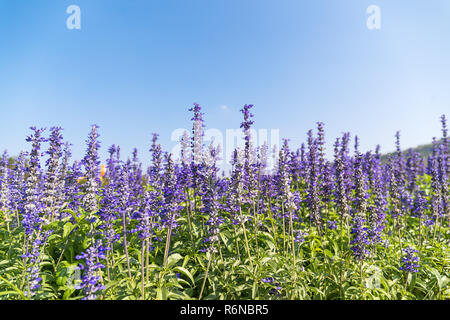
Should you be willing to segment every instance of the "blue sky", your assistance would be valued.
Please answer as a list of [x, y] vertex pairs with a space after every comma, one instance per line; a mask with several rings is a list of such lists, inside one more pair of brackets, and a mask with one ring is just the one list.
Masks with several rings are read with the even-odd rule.
[[[103, 160], [108, 146], [114, 143], [120, 145], [124, 156], [128, 156], [134, 147], [139, 148], [141, 159], [148, 163], [151, 132], [159, 132], [164, 149], [169, 150], [177, 143], [171, 140], [171, 133], [178, 128], [191, 129], [189, 109], [195, 101], [203, 107], [207, 127], [222, 130], [238, 128], [242, 117], [239, 111], [245, 103], [254, 104], [255, 129], [279, 129], [280, 136], [288, 138], [295, 147], [306, 138], [306, 131], [320, 121], [325, 123], [328, 150], [331, 155], [334, 139], [346, 130], [359, 136], [362, 150], [373, 149], [379, 142], [384, 152], [394, 150], [394, 131], [401, 130], [403, 148], [430, 142], [433, 136], [440, 136], [439, 116], [445, 112], [450, 117], [450, 4], [449, 0], [417, 1], [345, 0], [341, 1], [309, 0], [127, 0], [106, 1], [78, 0], [62, 1], [46, 0], [12, 1], [0, 0], [0, 150], [6, 149], [13, 155], [30, 148], [25, 141], [31, 125], [48, 128], [55, 125], [64, 127], [63, 136], [72, 143], [75, 158], [82, 158], [91, 123], [100, 127]], [[66, 8], [73, 3], [81, 8], [81, 30], [66, 29]], [[366, 26], [368, 5], [378, 5], [381, 10], [381, 30], [369, 30]]]

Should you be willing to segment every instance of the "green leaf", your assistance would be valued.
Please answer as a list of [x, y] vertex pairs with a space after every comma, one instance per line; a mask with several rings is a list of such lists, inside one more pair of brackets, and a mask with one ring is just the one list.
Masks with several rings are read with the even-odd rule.
[[9, 295], [19, 295], [19, 293], [15, 291], [3, 291], [5, 292], [0, 292], [0, 296]]
[[63, 239], [66, 239], [67, 237], [70, 233], [75, 227], [75, 225], [74, 225], [70, 222], [66, 222], [63, 228]]
[[27, 298], [24, 294], [22, 290], [21, 290], [15, 285], [6, 279], [0, 276], [0, 280], [4, 281], [6, 283], [13, 289], [16, 294], [20, 295], [22, 299], [27, 300]]
[[169, 256], [167, 262], [167, 268], [169, 268], [174, 265], [183, 258], [180, 254], [176, 253]]
[[256, 297], [257, 286], [257, 282], [255, 281], [253, 282], [252, 291], [252, 299], [253, 301]]
[[161, 288], [157, 288], [157, 291], [156, 300], [167, 300], [168, 294], [169, 293], [166, 287], [159, 287]]
[[183, 267], [178, 266], [174, 268], [174, 271], [177, 271], [183, 274], [189, 278], [191, 281], [193, 286], [194, 284], [195, 286], [195, 282], [194, 278], [190, 272], [190, 271]]
[[331, 251], [327, 249], [324, 250], [324, 251], [326, 255], [330, 258], [333, 258], [333, 255]]
[[68, 289], [65, 291], [62, 299], [64, 300], [68, 300], [73, 292], [76, 290], [74, 289], [68, 288], [70, 289]]

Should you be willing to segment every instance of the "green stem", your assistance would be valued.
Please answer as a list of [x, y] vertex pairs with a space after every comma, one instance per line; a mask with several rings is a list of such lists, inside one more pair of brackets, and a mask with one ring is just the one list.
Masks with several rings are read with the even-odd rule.
[[142, 300], [145, 300], [145, 292], [144, 288], [145, 284], [145, 260], [144, 262], [145, 254], [145, 241], [146, 240], [142, 241], [141, 254], [141, 286], [142, 296]]
[[125, 210], [123, 210], [122, 215], [123, 230], [124, 246], [125, 253], [126, 257], [128, 272], [129, 277], [131, 278], [131, 272], [129, 258], [127, 241], [127, 237], [126, 220], [126, 214]]
[[168, 254], [170, 246], [171, 238], [172, 228], [173, 222], [172, 224], [171, 219], [169, 219], [170, 223], [166, 240], [165, 250], [164, 254], [163, 267], [164, 268], [167, 266]]
[[208, 275], [209, 269], [210, 267], [213, 254], [214, 253], [210, 253], [210, 255], [208, 261], [207, 268], [205, 274], [205, 275], [201, 289], [199, 297], [199, 300], [201, 300], [206, 283], [206, 282]]

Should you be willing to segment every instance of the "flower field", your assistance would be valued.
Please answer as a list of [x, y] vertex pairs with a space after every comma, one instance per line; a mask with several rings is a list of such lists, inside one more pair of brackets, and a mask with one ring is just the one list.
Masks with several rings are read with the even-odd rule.
[[192, 109], [192, 132], [183, 134], [179, 156], [164, 152], [155, 133], [148, 146], [153, 160], [148, 164], [140, 163], [136, 148], [131, 156], [120, 155], [120, 146], [109, 146], [109, 159], [102, 165], [98, 153], [100, 148], [99, 127], [94, 125], [86, 141], [87, 149], [83, 159], [72, 159], [69, 142], [64, 141], [62, 128], [53, 127], [48, 130], [32, 127], [28, 138], [29, 150], [12, 159], [5, 150], [0, 161], [0, 300], [25, 299], [48, 300], [63, 299], [135, 300], [176, 299], [299, 299], [303, 300], [322, 299], [442, 300], [450, 298], [449, 277], [449, 195], [450, 149], [445, 115], [441, 117], [442, 137], [434, 138], [432, 155], [425, 157], [414, 151], [402, 152], [399, 132], [395, 135], [397, 151], [384, 161], [378, 148], [365, 154], [360, 151], [358, 138], [345, 133], [334, 141], [334, 158], [325, 157], [325, 124], [318, 122], [315, 130], [308, 131], [305, 143], [294, 147], [285, 139], [277, 152], [275, 168], [268, 168], [268, 144], [254, 147], [250, 133], [253, 123], [252, 104], [242, 107], [245, 147], [234, 150], [230, 172], [221, 173], [217, 164], [221, 146], [203, 142], [204, 121], [201, 107], [195, 103]]

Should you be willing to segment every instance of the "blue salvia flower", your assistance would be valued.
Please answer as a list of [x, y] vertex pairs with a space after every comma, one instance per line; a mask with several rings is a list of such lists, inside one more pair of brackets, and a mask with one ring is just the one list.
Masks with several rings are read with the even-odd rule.
[[306, 177], [307, 169], [306, 153], [305, 148], [306, 148], [304, 143], [302, 143], [300, 147], [299, 154], [299, 162], [300, 160], [299, 167], [299, 177], [304, 179], [308, 178]]
[[[9, 186], [10, 190], [10, 203], [11, 211], [16, 212], [22, 211], [24, 202], [25, 192], [25, 179], [26, 165], [25, 167], [26, 153], [22, 150], [17, 158], [14, 169], [11, 172], [11, 177]], [[19, 224], [19, 220], [17, 220], [17, 224]], [[16, 215], [17, 219], [18, 219], [18, 215]]]
[[449, 199], [448, 180], [450, 176], [450, 150], [448, 140], [447, 131], [447, 120], [444, 115], [441, 116], [442, 130], [442, 142], [439, 148], [438, 166], [439, 176], [439, 180], [441, 185], [442, 205], [442, 215], [447, 217], [447, 219], [450, 219], [450, 206]]
[[325, 136], [324, 123], [320, 122], [317, 122], [317, 138], [316, 142], [317, 146], [317, 155], [319, 167], [320, 172], [322, 173], [323, 168], [325, 164]]
[[338, 210], [341, 219], [346, 219], [349, 214], [349, 210], [348, 199], [346, 190], [345, 167], [345, 160], [343, 152], [343, 149], [339, 149], [341, 142], [339, 138], [337, 138], [334, 147], [334, 152], [335, 162], [334, 160], [336, 186], [335, 191], [335, 199]]
[[281, 297], [280, 290], [282, 289], [279, 284], [280, 283], [276, 283], [274, 278], [272, 277], [265, 277], [267, 278], [263, 278], [262, 281], [264, 283], [266, 283], [274, 287], [269, 291], [269, 294], [272, 294], [278, 296], [276, 297]]
[[46, 170], [43, 192], [43, 196], [41, 200], [44, 206], [43, 211], [44, 218], [47, 223], [57, 215], [55, 211], [59, 201], [58, 197], [59, 177], [59, 160], [62, 155], [61, 145], [62, 147], [62, 137], [61, 132], [62, 128], [58, 127], [51, 127], [51, 134], [49, 140], [50, 145], [48, 151], [46, 152], [49, 156], [49, 158], [46, 162], [47, 172]]
[[264, 283], [273, 283], [275, 281], [273, 277], [265, 277], [267, 278], [263, 278], [262, 281]]
[[129, 179], [130, 181], [130, 171], [129, 162], [125, 162], [125, 163], [121, 165], [119, 169], [117, 185], [118, 201], [118, 208], [120, 212], [124, 212], [124, 213], [127, 218], [131, 211], [130, 201], [131, 195], [130, 184]]
[[48, 231], [44, 232], [37, 232], [36, 236], [33, 242], [32, 247], [30, 251], [21, 256], [23, 258], [29, 259], [27, 262], [27, 272], [26, 276], [27, 286], [26, 296], [31, 297], [35, 295], [37, 290], [41, 287], [41, 283], [42, 279], [40, 275], [41, 252], [42, 252], [45, 246], [46, 242], [52, 231]]
[[109, 183], [115, 183], [117, 178], [118, 173], [118, 169], [117, 169], [119, 161], [120, 160], [116, 158], [116, 152], [117, 154], [118, 150], [114, 144], [108, 149], [109, 156], [110, 155], [108, 159], [106, 161], [106, 169], [105, 178], [108, 182]]
[[[294, 242], [299, 243], [301, 243], [305, 241], [305, 238], [308, 234], [308, 232], [300, 230], [295, 230], [296, 235], [294, 241]], [[330, 220], [329, 222], [331, 222]]]
[[418, 251], [413, 248], [414, 247], [409, 246], [408, 248], [404, 249], [403, 248], [404, 254], [404, 255], [401, 260], [402, 261], [402, 265], [399, 270], [405, 270], [403, 271], [414, 273], [419, 272], [420, 265], [418, 264], [420, 259], [419, 258], [416, 254]]
[[192, 160], [190, 165], [191, 167], [192, 185], [191, 185], [194, 190], [194, 207], [197, 208], [197, 203], [196, 199], [200, 194], [202, 187], [204, 181], [202, 171], [204, 165], [202, 163], [204, 159], [203, 148], [204, 148], [203, 141], [204, 134], [203, 129], [204, 125], [203, 118], [203, 113], [201, 112], [201, 108], [198, 103], [194, 103], [194, 107], [193, 107], [188, 110], [193, 112], [193, 116], [191, 119], [193, 123], [191, 139]]
[[[142, 231], [145, 231], [145, 236], [149, 232], [148, 228], [157, 227], [159, 224], [161, 216], [160, 213], [163, 203], [162, 191], [163, 177], [163, 157], [161, 145], [157, 142], [158, 136], [155, 132], [152, 136], [152, 144], [150, 150], [152, 157], [152, 163], [147, 172], [147, 180], [148, 184], [144, 191], [144, 211], [145, 219], [143, 229]], [[147, 215], [153, 218], [153, 225], [147, 224]], [[190, 175], [190, 169], [186, 170], [188, 175]]]
[[441, 207], [440, 216], [447, 216], [448, 220], [450, 218], [449, 193], [449, 188], [447, 166], [448, 166], [447, 159], [448, 158], [446, 148], [443, 142], [439, 147], [438, 166], [439, 183], [441, 187], [440, 193], [441, 195]]
[[386, 209], [387, 202], [386, 199], [386, 193], [383, 188], [382, 175], [380, 163], [380, 157], [378, 152], [379, 148], [377, 148], [377, 152], [374, 156], [370, 155], [369, 177], [371, 177], [370, 181], [370, 187], [374, 198], [373, 201], [373, 205], [369, 206], [369, 223], [368, 236], [372, 244], [373, 243], [382, 243], [382, 231], [385, 227]]
[[406, 179], [406, 167], [404, 158], [403, 154], [401, 150], [400, 141], [400, 131], [397, 131], [395, 135], [396, 140], [395, 144], [396, 146], [396, 150], [394, 158], [394, 165], [393, 167], [397, 181], [397, 183], [400, 189], [403, 189]]
[[[220, 231], [219, 226], [224, 222], [223, 218], [219, 216], [219, 202], [220, 182], [216, 175], [217, 169], [215, 164], [215, 160], [213, 160], [207, 174], [209, 175], [206, 178], [207, 182], [205, 186], [205, 189], [203, 197], [203, 201], [204, 205], [203, 210], [204, 213], [208, 214], [209, 218], [207, 222], [208, 228], [208, 237], [203, 241], [209, 244], [208, 247], [200, 251], [207, 251], [212, 253], [217, 252], [216, 243], [219, 239], [219, 235]], [[216, 149], [212, 148], [210, 151], [211, 155], [210, 154], [211, 158], [216, 160]]]
[[354, 255], [357, 260], [362, 260], [366, 258], [370, 253], [369, 249], [368, 251], [366, 246], [370, 245], [370, 241], [368, 240], [367, 233], [367, 229], [368, 228], [364, 227], [365, 219], [360, 215], [354, 215], [353, 220], [353, 227], [351, 232], [353, 235], [353, 240], [349, 243], [353, 246], [350, 249], [353, 251]]
[[191, 162], [192, 157], [189, 146], [189, 135], [187, 131], [184, 131], [180, 141], [181, 148], [180, 153], [180, 160], [183, 165], [187, 164]]
[[430, 217], [429, 218], [424, 220], [423, 223], [426, 227], [429, 227], [435, 224], [435, 217], [432, 216]]
[[65, 199], [68, 203], [68, 208], [76, 212], [77, 212], [82, 202], [82, 197], [80, 185], [78, 181], [83, 176], [81, 168], [81, 162], [77, 160], [72, 164], [70, 171], [66, 177], [65, 188]]
[[298, 209], [295, 203], [293, 195], [291, 191], [290, 180], [291, 182], [290, 176], [290, 172], [288, 167], [289, 163], [288, 157], [289, 149], [287, 144], [287, 140], [285, 140], [281, 149], [280, 149], [278, 161], [278, 171], [279, 191], [280, 197], [283, 204], [286, 210], [286, 215], [289, 212], [293, 212]]
[[156, 215], [152, 210], [152, 203], [150, 197], [150, 192], [146, 190], [144, 192], [144, 203], [142, 208], [134, 213], [133, 216], [134, 219], [138, 221], [135, 229], [130, 231], [134, 233], [138, 233], [139, 238], [143, 240], [143, 241], [147, 240], [151, 240], [153, 228], [155, 224], [152, 222], [152, 218]]
[[240, 206], [245, 200], [244, 190], [245, 190], [244, 180], [243, 165], [242, 156], [240, 151], [237, 147], [233, 153], [232, 162], [231, 160], [232, 168], [230, 183], [230, 191], [229, 196], [227, 199], [229, 210], [234, 216], [233, 224], [243, 224], [248, 220], [248, 216], [242, 214], [240, 210]]
[[432, 215], [434, 220], [437, 221], [441, 213], [442, 207], [442, 194], [441, 177], [439, 173], [439, 148], [438, 143], [434, 137], [433, 140], [433, 151], [430, 160], [429, 158], [431, 172], [430, 173], [432, 179], [431, 186], [432, 191], [431, 202]]
[[182, 187], [184, 188], [186, 193], [188, 192], [187, 189], [192, 185], [191, 176], [191, 170], [190, 166], [192, 159], [189, 142], [189, 135], [187, 131], [184, 131], [180, 142], [181, 146], [180, 155], [181, 169], [177, 172], [178, 178]]
[[328, 229], [332, 230], [336, 230], [337, 228], [337, 221], [330, 220], [326, 222], [328, 222]]
[[142, 165], [139, 161], [138, 156], [138, 152], [137, 148], [133, 148], [133, 154], [131, 165], [131, 169], [130, 188], [132, 192], [133, 200], [135, 206], [138, 206], [140, 202], [140, 193], [141, 195], [143, 190], [142, 183]]
[[[57, 193], [58, 204], [61, 205], [65, 203], [69, 204], [67, 192], [67, 187], [70, 167], [69, 166], [69, 161], [72, 155], [70, 147], [72, 146], [69, 142], [65, 142], [63, 152], [62, 159], [58, 170], [58, 174]], [[59, 218], [61, 219], [68, 215], [68, 213], [60, 212]]]
[[163, 159], [161, 148], [161, 145], [157, 143], [158, 134], [154, 133], [152, 136], [152, 143], [151, 147], [149, 151], [152, 153], [152, 166], [148, 168], [148, 172], [149, 181], [152, 186], [156, 188], [161, 184], [162, 179]]
[[32, 143], [32, 149], [30, 153], [29, 164], [27, 170], [28, 175], [26, 181], [22, 224], [25, 230], [25, 233], [29, 239], [35, 230], [40, 230], [41, 219], [39, 215], [39, 210], [41, 206], [40, 200], [41, 196], [39, 186], [40, 164], [40, 160], [41, 154], [40, 149], [41, 143], [47, 141], [41, 135], [45, 129], [37, 129], [34, 127], [29, 128], [35, 133], [27, 137], [26, 141]]
[[349, 149], [350, 141], [350, 133], [347, 132], [343, 134], [341, 141], [341, 158], [344, 164], [344, 185], [347, 199], [351, 199], [351, 195], [353, 188], [353, 162], [350, 156], [350, 147]]
[[254, 106], [250, 104], [248, 106], [247, 104], [240, 110], [243, 114], [244, 120], [239, 127], [243, 129], [245, 143], [244, 152], [244, 183], [249, 194], [250, 199], [253, 199], [252, 191], [256, 182], [253, 173], [251, 169], [252, 160], [251, 158], [252, 154], [251, 131], [250, 132], [251, 127], [254, 122], [250, 119], [254, 116], [249, 110]]
[[408, 186], [407, 188], [410, 193], [414, 193], [418, 187], [417, 181], [417, 177], [424, 174], [424, 163], [423, 159], [420, 154], [421, 153], [416, 152], [409, 148], [407, 155], [406, 166], [406, 173], [408, 182]]
[[130, 173], [129, 169], [129, 162], [124, 164], [120, 168], [117, 191], [118, 193], [118, 201], [117, 203], [118, 207], [118, 211], [120, 214], [122, 222], [123, 243], [125, 254], [127, 258], [128, 273], [131, 278], [131, 271], [129, 261], [128, 248], [128, 244], [127, 235], [129, 231], [127, 229], [128, 219], [132, 208], [130, 204], [131, 193], [130, 188], [129, 177]]
[[161, 211], [163, 207], [164, 203], [164, 198], [161, 191], [157, 189], [153, 188], [153, 189], [146, 188], [144, 191], [144, 205], [143, 209], [145, 214], [149, 216], [153, 223], [149, 224], [145, 223], [145, 228], [148, 232], [147, 228], [162, 228], [161, 223]]
[[450, 176], [450, 148], [449, 146], [448, 135], [447, 120], [445, 115], [441, 115], [442, 133], [442, 148], [443, 148], [441, 153], [442, 155], [446, 170], [445, 170], [447, 177]]
[[[151, 245], [152, 230], [155, 225], [151, 219], [157, 214], [152, 211], [151, 193], [147, 188], [143, 188], [141, 181], [142, 181], [141, 168], [137, 166], [137, 151], [135, 148], [133, 155], [133, 166], [132, 164], [133, 171], [131, 180], [132, 184], [130, 188], [135, 191], [133, 193], [134, 199], [135, 211], [132, 217], [138, 221], [135, 229], [130, 231], [134, 233], [138, 232], [138, 236], [143, 242], [149, 239], [149, 243], [148, 247], [152, 246]], [[142, 193], [143, 197], [140, 197]]]
[[429, 208], [429, 203], [427, 199], [424, 191], [416, 191], [415, 193], [415, 197], [414, 201], [413, 210], [412, 209], [413, 214], [419, 218], [424, 218], [426, 210], [430, 209]]
[[237, 147], [233, 153], [232, 162], [231, 160], [232, 168], [232, 172], [231, 183], [233, 187], [233, 191], [234, 191], [231, 195], [233, 199], [235, 204], [240, 204], [243, 200], [244, 194], [243, 171], [243, 167], [240, 155], [240, 151]]
[[[393, 217], [395, 218], [404, 214], [406, 215], [408, 210], [408, 204], [410, 204], [410, 198], [407, 192], [407, 184], [406, 186], [407, 179], [405, 159], [401, 150], [400, 143], [400, 133], [401, 132], [397, 131], [395, 136], [396, 140], [395, 144], [396, 146], [396, 150], [395, 154], [391, 160], [391, 168], [392, 172], [391, 183], [394, 183], [395, 190], [393, 194], [393, 205], [394, 203]], [[400, 227], [400, 223], [398, 226]]]
[[250, 132], [251, 126], [254, 122], [249, 119], [253, 117], [253, 115], [250, 111], [250, 109], [254, 106], [250, 104], [248, 105], [246, 104], [240, 111], [243, 113], [244, 117], [244, 121], [241, 123], [240, 128], [242, 128], [244, 132], [245, 147], [245, 151], [244, 156], [245, 162], [249, 163], [250, 158], [251, 140], [251, 134]]
[[163, 189], [163, 197], [164, 201], [163, 212], [163, 226], [169, 228], [174, 229], [178, 226], [176, 220], [177, 215], [180, 208], [179, 204], [179, 200], [181, 195], [181, 190], [178, 189], [178, 183], [173, 161], [172, 159], [172, 155], [166, 153], [165, 158], [165, 171]]
[[[263, 175], [267, 174], [268, 160], [268, 145], [267, 141], [264, 141], [263, 145], [259, 148], [259, 166], [261, 174], [262, 175]], [[296, 172], [293, 173], [296, 174]]]
[[322, 188], [320, 191], [320, 195], [323, 203], [329, 203], [332, 201], [334, 190], [335, 182], [332, 165], [330, 161], [325, 161], [322, 168]]
[[370, 176], [373, 172], [370, 171], [372, 170], [371, 168], [373, 165], [373, 161], [371, 161], [372, 157], [372, 153], [371, 151], [367, 151], [362, 157], [361, 163], [363, 172], [364, 174], [367, 178], [367, 183], [369, 188], [373, 187], [372, 186], [371, 181], [372, 183], [373, 177]]
[[311, 211], [311, 219], [319, 226], [321, 225], [322, 221], [320, 213], [321, 206], [320, 205], [319, 193], [319, 189], [320, 165], [318, 157], [318, 142], [316, 138], [314, 140], [312, 130], [308, 130], [308, 138], [307, 142], [309, 151], [308, 154], [308, 160], [307, 164], [308, 172], [308, 179], [307, 183], [308, 189], [308, 194], [307, 198], [309, 207]]
[[99, 271], [101, 269], [106, 267], [102, 264], [97, 261], [101, 259], [105, 259], [105, 251], [100, 240], [98, 240], [90, 246], [86, 251], [76, 256], [76, 260], [84, 260], [84, 264], [79, 264], [78, 268], [83, 271], [83, 275], [81, 279], [81, 283], [76, 286], [75, 285], [75, 289], [83, 290], [84, 294], [83, 300], [96, 300], [98, 292], [105, 289], [105, 287], [102, 283], [103, 279]]
[[191, 149], [192, 147], [192, 157], [193, 163], [198, 165], [202, 162], [203, 156], [203, 135], [204, 137], [203, 128], [204, 127], [203, 120], [203, 113], [201, 112], [201, 108], [198, 103], [194, 103], [194, 107], [190, 108], [189, 111], [191, 111], [195, 114], [191, 120], [193, 121], [192, 136]]
[[401, 206], [402, 191], [397, 178], [397, 174], [398, 170], [395, 169], [395, 163], [392, 158], [388, 161], [386, 169], [389, 175], [389, 190], [391, 206], [390, 215], [395, 219], [402, 215]]
[[0, 160], [0, 211], [4, 212], [5, 221], [10, 222], [11, 220], [9, 216], [10, 204], [10, 190], [8, 186], [9, 185], [8, 181], [9, 175], [8, 158], [8, 154], [6, 150], [5, 150]]
[[212, 253], [217, 252], [216, 243], [219, 239], [219, 235], [220, 231], [219, 226], [225, 221], [219, 215], [218, 192], [218, 181], [215, 181], [213, 177], [211, 177], [207, 187], [207, 191], [203, 198], [204, 206], [202, 211], [209, 215], [209, 218], [207, 222], [208, 228], [208, 236], [204, 242], [208, 243], [208, 247], [200, 251], [207, 251]]
[[127, 188], [129, 194], [128, 201], [128, 210], [129, 214], [131, 214], [136, 210], [138, 210], [141, 201], [140, 197], [136, 194], [138, 187], [136, 186], [135, 173], [133, 170], [133, 166], [132, 161], [128, 158], [126, 162], [124, 163], [123, 168], [126, 172], [126, 181], [128, 185]]
[[355, 136], [355, 147], [354, 170], [354, 183], [355, 189], [354, 208], [357, 214], [364, 216], [366, 211], [367, 205], [367, 199], [368, 197], [366, 188], [366, 184], [365, 182], [366, 178], [363, 172], [362, 162], [363, 160], [362, 156], [358, 149], [359, 143], [358, 138], [359, 137]]
[[98, 149], [100, 148], [100, 144], [98, 140], [99, 134], [97, 133], [98, 125], [93, 125], [89, 136], [86, 141], [87, 145], [87, 149], [86, 154], [83, 160], [83, 164], [85, 168], [85, 175], [86, 179], [85, 186], [85, 193], [83, 199], [83, 205], [85, 210], [89, 212], [89, 218], [92, 219], [94, 213], [98, 212], [98, 205], [97, 200], [98, 190], [101, 184], [100, 178], [99, 177], [100, 171], [99, 167], [100, 163], [98, 155]]

